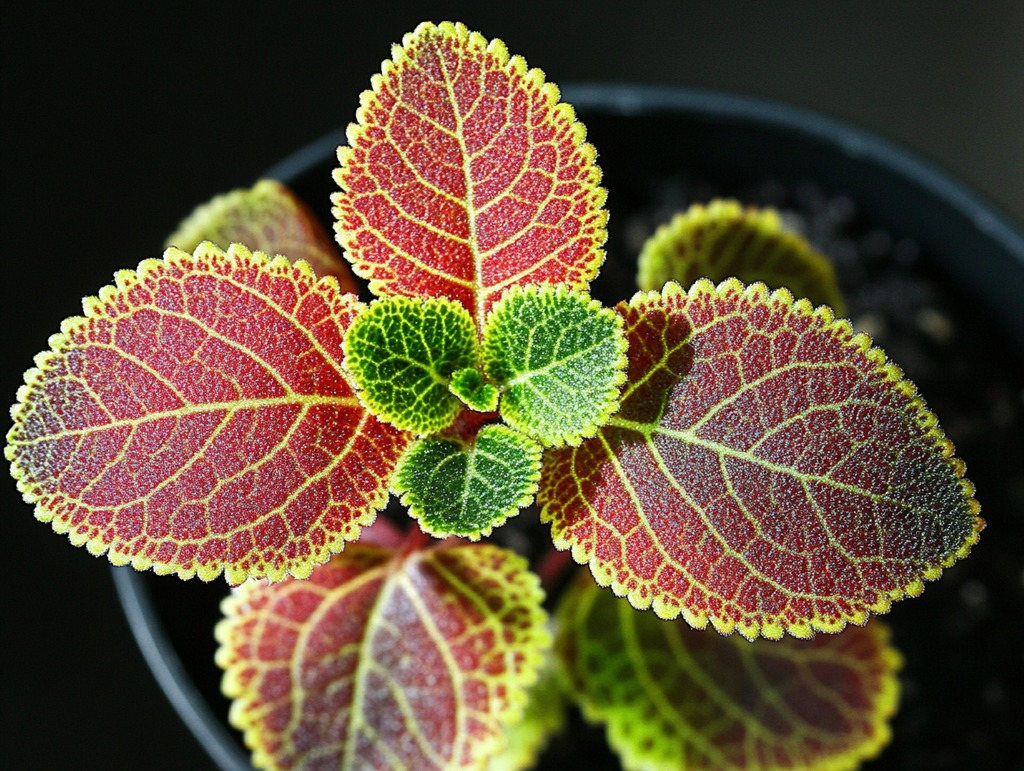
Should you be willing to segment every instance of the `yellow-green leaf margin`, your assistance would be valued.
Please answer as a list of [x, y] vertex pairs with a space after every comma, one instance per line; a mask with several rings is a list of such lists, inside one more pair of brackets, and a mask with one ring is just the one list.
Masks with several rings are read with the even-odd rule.
[[845, 314], [845, 306], [832, 263], [799, 234], [785, 229], [778, 212], [773, 209], [744, 206], [732, 199], [715, 199], [706, 204], [695, 204], [658, 228], [642, 247], [638, 261], [638, 285], [641, 290], [656, 290], [672, 279], [686, 288], [699, 278], [706, 278], [716, 283], [735, 276], [747, 284], [761, 281], [771, 288], [787, 288], [797, 297], [807, 297], [815, 304], [827, 304], [841, 316]]

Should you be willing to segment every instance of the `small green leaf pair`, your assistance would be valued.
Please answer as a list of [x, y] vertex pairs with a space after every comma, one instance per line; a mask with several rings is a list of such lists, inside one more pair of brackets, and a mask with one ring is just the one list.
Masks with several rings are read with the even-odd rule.
[[[466, 307], [446, 298], [389, 297], [375, 301], [355, 319], [345, 338], [345, 362], [367, 408], [381, 420], [420, 436], [400, 461], [393, 486], [428, 533], [441, 537], [455, 534], [477, 539], [530, 503], [536, 494], [543, 446], [575, 445], [595, 433], [619, 407], [619, 388], [624, 379], [626, 344], [620, 316], [583, 293], [550, 285], [512, 288], [494, 306], [479, 334]], [[487, 424], [473, 436], [435, 436], [449, 428], [465, 409], [481, 413], [497, 412], [507, 425]]]

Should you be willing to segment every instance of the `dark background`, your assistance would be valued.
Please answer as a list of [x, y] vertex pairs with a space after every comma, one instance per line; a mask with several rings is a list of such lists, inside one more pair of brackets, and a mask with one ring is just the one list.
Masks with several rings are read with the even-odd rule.
[[[3, 260], [9, 272], [2, 283], [4, 365], [0, 373], [0, 393], [12, 401], [22, 373], [64, 317], [80, 312], [80, 298], [111, 282], [113, 271], [159, 253], [162, 239], [194, 205], [214, 194], [251, 183], [259, 172], [305, 142], [352, 120], [359, 96], [393, 43], [423, 19], [457, 19], [506, 44], [555, 81], [613, 80], [709, 87], [782, 100], [843, 118], [895, 140], [963, 179], [1021, 223], [1024, 214], [1024, 5], [1014, 0], [962, 3], [909, 2], [727, 4], [668, 2], [507, 3], [484, 9], [477, 3], [378, 2], [258, 3], [75, 4], [7, 2], [0, 14], [3, 150]], [[10, 482], [2, 486], [6, 553], [0, 686], [0, 765], [14, 769], [104, 768], [205, 769], [210, 764], [158, 691], [121, 617], [105, 560], [96, 560], [36, 522]], [[194, 634], [210, 635], [205, 623]]]

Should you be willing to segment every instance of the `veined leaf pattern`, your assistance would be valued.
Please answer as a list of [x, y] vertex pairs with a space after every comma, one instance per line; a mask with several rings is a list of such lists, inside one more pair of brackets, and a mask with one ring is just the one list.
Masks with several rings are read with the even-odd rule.
[[112, 562], [210, 580], [222, 572], [234, 584], [250, 576], [304, 576], [355, 537], [386, 501], [388, 479], [408, 438], [371, 416], [358, 400], [342, 369], [342, 336], [359, 306], [352, 296], [340, 293], [333, 277], [318, 281], [308, 267], [233, 246], [226, 254], [207, 242], [192, 255], [171, 248], [161, 260], [147, 260], [135, 271], [119, 271], [115, 285], [84, 301], [85, 316], [68, 319], [26, 376], [15, 406], [6, 454], [25, 499], [36, 504], [36, 516], [95, 554], [107, 553]]
[[542, 448], [530, 438], [500, 423], [482, 426], [470, 443], [451, 438], [427, 438], [413, 442], [400, 460], [392, 479], [392, 491], [397, 494], [424, 531], [439, 538], [455, 535], [475, 540], [487, 535], [534, 500], [540, 473]]
[[618, 407], [619, 390], [624, 378], [626, 342], [621, 329], [621, 318], [585, 294], [569, 291], [562, 287], [527, 287], [508, 291], [489, 314], [483, 336], [483, 361], [486, 375], [501, 388], [500, 415], [510, 426], [537, 439], [542, 445], [577, 444], [584, 437], [593, 436], [597, 429]]
[[539, 582], [519, 555], [491, 545], [442, 546], [411, 552], [397, 552], [358, 543], [314, 571], [309, 580], [243, 584], [224, 604], [225, 619], [217, 626], [218, 664], [226, 670], [223, 689], [234, 700], [230, 720], [245, 733], [257, 768], [377, 768], [442, 769], [478, 768], [502, 747], [504, 727], [522, 716], [528, 686], [535, 681], [544, 650], [550, 645]]
[[233, 243], [241, 243], [249, 249], [273, 255], [284, 255], [292, 261], [303, 260], [309, 263], [317, 276], [335, 276], [343, 292], [357, 293], [358, 289], [348, 263], [343, 259], [337, 247], [309, 207], [285, 185], [277, 180], [263, 179], [251, 188], [235, 190], [215, 197], [195, 209], [166, 241], [167, 248], [173, 246], [190, 253], [203, 241], [210, 241], [225, 250]]
[[547, 655], [543, 663], [536, 682], [527, 691], [527, 702], [522, 719], [508, 726], [505, 732], [505, 746], [498, 754], [492, 757], [484, 771], [519, 771], [535, 767], [538, 757], [550, 740], [565, 728], [567, 715], [567, 705], [553, 655]]
[[344, 346], [346, 366], [364, 402], [375, 416], [404, 430], [422, 434], [433, 434], [451, 424], [461, 410], [460, 399], [448, 388], [454, 372], [476, 365], [478, 357], [476, 330], [468, 313], [461, 305], [443, 298], [416, 300], [399, 296], [376, 300], [354, 320], [345, 337]]
[[497, 40], [489, 41], [459, 24], [423, 24], [393, 48], [391, 61], [385, 61], [348, 132], [349, 147], [340, 148], [336, 181], [343, 190], [334, 196], [337, 236], [358, 274], [369, 279], [373, 293], [448, 298], [464, 304], [481, 330], [487, 310], [511, 285], [560, 284], [584, 290], [602, 263], [607, 215], [594, 151], [569, 105], [559, 103], [559, 90]]
[[811, 640], [787, 639], [750, 645], [746, 640], [693, 630], [681, 620], [664, 621], [651, 614], [639, 612], [600, 589], [585, 575], [562, 598], [558, 612], [556, 652], [572, 694], [589, 720], [606, 724], [609, 742], [622, 758], [625, 769], [715, 771], [769, 770], [836, 771], [855, 768], [863, 761], [878, 754], [891, 737], [888, 721], [896, 711], [899, 689], [896, 674], [902, 658], [889, 643], [889, 632], [879, 619], [863, 627], [851, 627], [838, 635], [819, 635]]
[[948, 565], [966, 555], [984, 524], [961, 462], [912, 385], [864, 335], [854, 335], [848, 324], [781, 289], [770, 296], [762, 283], [746, 287], [734, 279], [717, 286], [700, 280], [686, 294], [675, 283], [617, 306], [626, 323], [630, 362], [621, 408], [594, 438], [577, 447], [547, 452], [538, 499], [556, 544], [590, 567], [599, 583], [668, 619], [681, 614], [692, 625], [753, 637], [810, 636], [814, 630], [837, 632], [849, 621], [863, 623], [870, 612], [886, 612], [894, 599], [917, 594]]

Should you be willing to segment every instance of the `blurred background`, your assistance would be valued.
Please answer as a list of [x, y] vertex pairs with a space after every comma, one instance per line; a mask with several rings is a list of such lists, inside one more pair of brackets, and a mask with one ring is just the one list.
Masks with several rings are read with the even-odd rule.
[[[0, 394], [12, 402], [23, 371], [64, 317], [80, 312], [80, 298], [111, 282], [113, 271], [159, 253], [163, 238], [200, 200], [253, 181], [260, 171], [313, 138], [352, 120], [359, 96], [393, 43], [423, 20], [459, 19], [488, 37], [497, 37], [556, 82], [610, 80], [712, 88], [774, 99], [820, 111], [879, 133], [953, 173], [1016, 220], [1024, 223], [1024, 5], [1016, 0], [981, 0], [971, 3], [902, 2], [814, 3], [613, 2], [609, 1], [482, 4], [477, 2], [255, 3], [75, 4], [7, 1], [0, 15], [3, 152], [3, 238], [7, 273], [2, 283], [4, 365], [0, 372]], [[9, 482], [2, 485], [6, 574], [3, 613], [4, 670], [0, 680], [1, 765], [13, 769], [103, 768], [203, 769], [212, 767], [158, 690], [122, 620], [107, 567], [36, 522]], [[194, 634], [212, 633], [203, 623]]]

